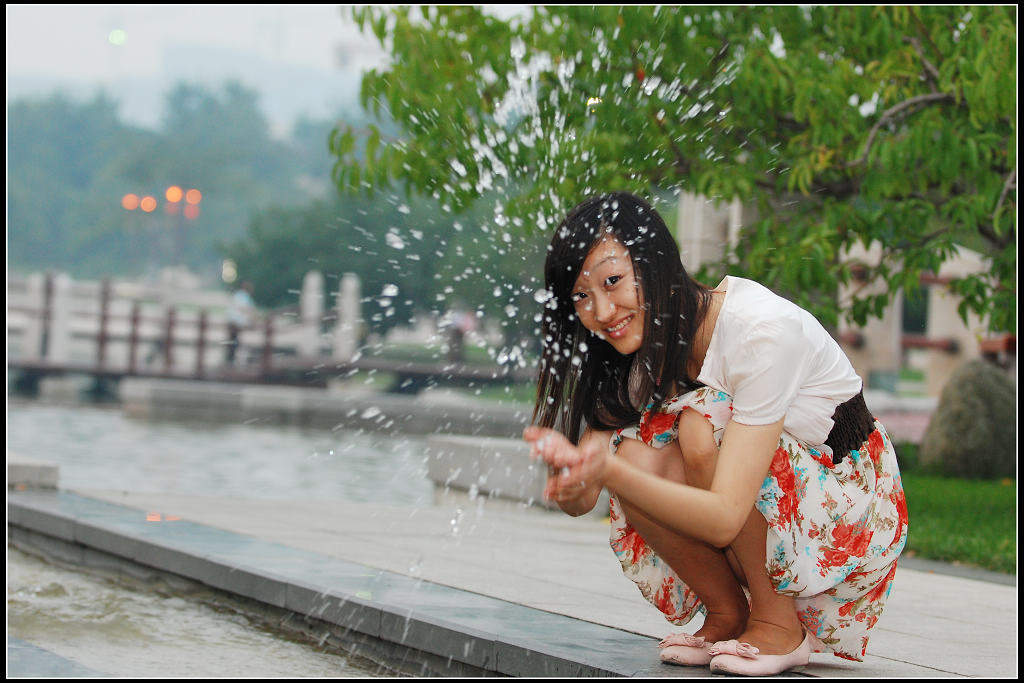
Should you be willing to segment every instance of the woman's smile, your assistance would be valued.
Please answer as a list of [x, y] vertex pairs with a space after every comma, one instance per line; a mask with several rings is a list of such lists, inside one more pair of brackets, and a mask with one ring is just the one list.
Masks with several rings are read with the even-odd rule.
[[629, 315], [614, 325], [606, 328], [607, 335], [613, 338], [620, 338], [625, 335], [627, 326], [631, 323], [634, 318], [634, 315]]
[[644, 311], [641, 300], [640, 290], [628, 249], [610, 236], [593, 248], [585, 260], [572, 292], [572, 299], [577, 316], [585, 328], [614, 347], [619, 353], [626, 355], [636, 352], [642, 346]]

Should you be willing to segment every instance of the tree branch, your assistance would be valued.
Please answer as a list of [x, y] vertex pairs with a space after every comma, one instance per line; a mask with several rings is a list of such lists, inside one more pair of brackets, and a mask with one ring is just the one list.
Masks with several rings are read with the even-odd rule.
[[917, 38], [904, 36], [903, 40], [913, 46], [918, 54], [925, 69], [935, 87], [939, 86], [940, 75], [937, 69], [926, 57], [922, 46], [920, 42]]
[[885, 111], [870, 131], [866, 142], [864, 151], [860, 158], [846, 164], [849, 169], [865, 163], [878, 131], [882, 125], [902, 111], [916, 105], [956, 99], [951, 94], [934, 92], [909, 98]]
[[[980, 234], [992, 244], [1001, 249], [1005, 248], [1015, 240], [1015, 235], [1013, 229], [1006, 235], [1001, 236], [996, 233], [993, 227], [986, 225], [979, 225], [978, 230]], [[996, 215], [1001, 208], [1009, 192], [1016, 189], [1016, 169], [1013, 169], [1006, 179], [1001, 193], [991, 217], [991, 222], [994, 226], [996, 219]]]
[[943, 56], [932, 39], [929, 31], [913, 8], [909, 8], [909, 14], [917, 25], [920, 32], [928, 42], [932, 50], [936, 56], [941, 58]]
[[993, 223], [995, 219], [995, 216], [1002, 206], [1010, 190], [1016, 190], [1016, 168], [1014, 168], [1009, 175], [1004, 183], [1002, 191], [992, 215]]
[[659, 128], [664, 135], [669, 147], [672, 151], [676, 159], [675, 164], [676, 169], [681, 175], [685, 175], [689, 173], [691, 169], [690, 161], [679, 147], [669, 132], [664, 120], [659, 118], [655, 113], [652, 117]]

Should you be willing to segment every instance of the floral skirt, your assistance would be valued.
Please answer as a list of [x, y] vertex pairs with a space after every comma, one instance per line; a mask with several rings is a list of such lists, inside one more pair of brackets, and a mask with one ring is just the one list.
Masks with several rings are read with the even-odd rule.
[[[778, 593], [794, 596], [800, 619], [814, 642], [814, 652], [829, 651], [839, 657], [859, 661], [865, 654], [869, 630], [875, 625], [889, 595], [898, 557], [906, 543], [908, 523], [906, 503], [894, 449], [882, 426], [876, 420], [875, 429], [861, 447], [834, 466], [829, 456], [783, 432], [769, 471], [761, 487], [756, 506], [767, 520], [766, 571]], [[670, 622], [683, 626], [704, 608], [699, 598], [645, 542], [624, 517], [618, 502], [612, 495], [610, 543], [627, 577], [636, 583], [644, 597], [660, 610]], [[611, 449], [614, 453], [624, 438], [634, 438], [659, 449], [676, 439], [679, 416], [684, 409], [697, 410], [711, 422], [718, 445], [733, 411], [730, 395], [705, 387], [666, 401], [659, 413], [644, 412], [639, 425], [621, 429], [612, 437]]]

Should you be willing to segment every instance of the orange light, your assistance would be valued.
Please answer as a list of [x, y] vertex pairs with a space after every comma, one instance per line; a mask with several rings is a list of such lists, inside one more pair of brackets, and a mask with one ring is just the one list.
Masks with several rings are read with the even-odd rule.
[[150, 512], [146, 514], [146, 522], [157, 522], [162, 520], [162, 515], [158, 512]]
[[200, 191], [196, 189], [189, 189], [185, 194], [185, 199], [188, 204], [196, 205], [199, 204], [202, 198], [202, 195]]
[[197, 219], [200, 213], [200, 207], [195, 204], [187, 204], [184, 208], [184, 214], [185, 218], [189, 220], [193, 220]]
[[132, 211], [138, 208], [140, 200], [138, 196], [132, 193], [128, 193], [122, 197], [121, 203], [122, 207], [126, 210]]
[[152, 212], [156, 209], [157, 205], [157, 201], [154, 197], [150, 196], [146, 196], [141, 199], [140, 204], [141, 210], [148, 213]]
[[165, 195], [167, 201], [174, 203], [181, 201], [183, 195], [183, 191], [180, 187], [176, 186], [171, 186], [167, 188]]

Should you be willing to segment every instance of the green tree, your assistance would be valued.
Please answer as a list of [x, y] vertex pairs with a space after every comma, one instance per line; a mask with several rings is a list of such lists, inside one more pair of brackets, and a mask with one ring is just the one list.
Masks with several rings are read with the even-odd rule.
[[[739, 198], [756, 207], [759, 216], [715, 271], [749, 276], [788, 293], [831, 325], [843, 314], [858, 324], [879, 313], [897, 289], [916, 291], [922, 272], [937, 271], [961, 244], [982, 252], [991, 262], [990, 271], [957, 279], [951, 286], [965, 298], [961, 313], [975, 311], [995, 330], [1016, 330], [1016, 7], [778, 6], [743, 7], [533, 6], [524, 17], [504, 21], [471, 6], [400, 8], [380, 6], [352, 10], [360, 27], [372, 30], [392, 58], [388, 67], [364, 75], [361, 96], [364, 107], [391, 117], [402, 129], [396, 138], [340, 125], [330, 138], [338, 186], [354, 192], [397, 184], [458, 211], [490, 192], [502, 192], [504, 220], [525, 231], [550, 229], [564, 212], [586, 194], [623, 188], [654, 196], [681, 189], [724, 200]], [[856, 244], [881, 244], [883, 260], [861, 270], [868, 283], [885, 282], [889, 293], [837, 301], [838, 288], [861, 266], [841, 257]]]

